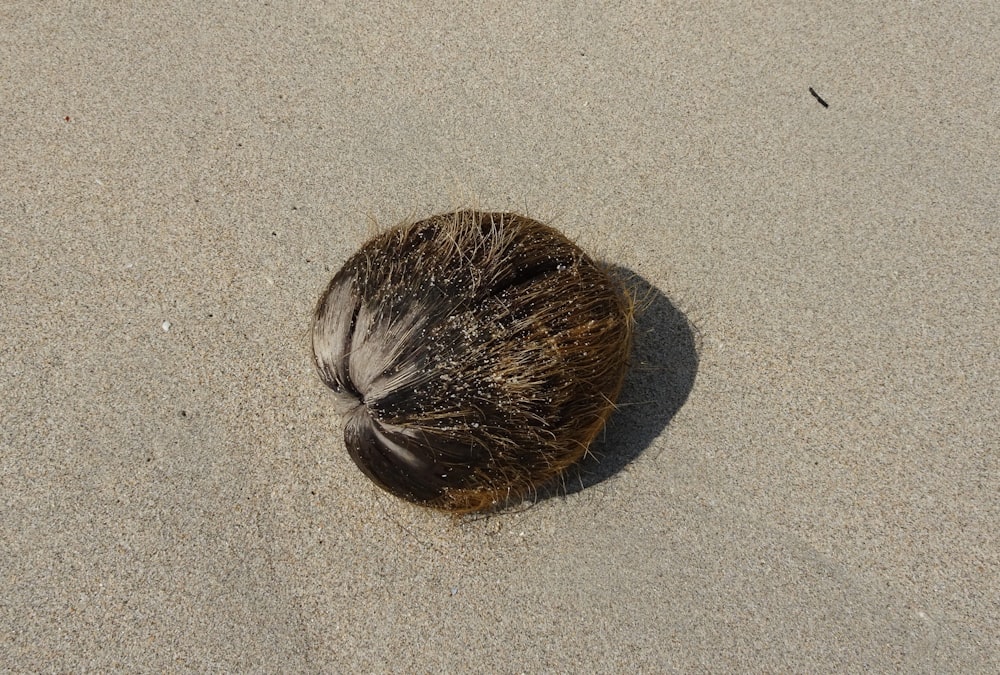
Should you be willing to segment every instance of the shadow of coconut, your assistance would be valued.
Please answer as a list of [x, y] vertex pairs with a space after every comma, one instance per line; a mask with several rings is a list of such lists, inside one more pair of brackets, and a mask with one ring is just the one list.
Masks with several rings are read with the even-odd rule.
[[626, 281], [636, 297], [637, 311], [633, 351], [629, 370], [617, 403], [618, 408], [592, 445], [587, 457], [562, 477], [558, 484], [539, 490], [538, 501], [579, 492], [604, 481], [621, 471], [649, 447], [685, 403], [693, 387], [698, 369], [698, 357], [694, 332], [684, 313], [675, 307], [665, 295], [637, 274], [625, 268], [614, 267], [613, 271]]

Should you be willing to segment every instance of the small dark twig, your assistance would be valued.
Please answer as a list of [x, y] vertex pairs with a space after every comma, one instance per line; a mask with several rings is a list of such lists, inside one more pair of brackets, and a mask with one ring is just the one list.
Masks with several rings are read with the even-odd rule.
[[817, 93], [812, 87], [809, 87], [809, 92], [824, 108], [828, 108], [829, 104], [821, 97]]

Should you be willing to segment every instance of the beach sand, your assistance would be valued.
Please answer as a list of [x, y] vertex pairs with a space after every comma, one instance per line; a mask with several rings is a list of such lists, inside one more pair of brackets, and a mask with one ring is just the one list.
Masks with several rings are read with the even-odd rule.
[[[203, 3], [184, 0], [156, 8], [86, 2], [7, 2], [0, 14], [0, 660], [11, 670], [479, 672], [1000, 671], [1000, 235], [1000, 113], [996, 100], [1000, 4], [891, 2], [882, 8], [807, 7], [791, 1], [758, 8], [624, 2], [613, 9], [581, 9], [577, 3], [403, 3], [353, 9], [345, 3]], [[309, 346], [310, 312], [332, 274], [377, 227], [468, 205], [522, 212], [551, 223], [648, 290], [632, 372], [593, 465], [530, 508], [462, 523], [382, 494], [349, 460], [329, 393], [314, 373]]]

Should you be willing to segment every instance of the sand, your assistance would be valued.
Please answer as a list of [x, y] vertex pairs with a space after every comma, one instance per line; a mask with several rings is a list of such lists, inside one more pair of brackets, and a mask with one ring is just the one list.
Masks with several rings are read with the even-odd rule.
[[[996, 99], [1000, 4], [892, 2], [882, 7], [624, 5], [586, 10], [574, 3], [413, 3], [356, 8], [336, 3], [205, 3], [186, 0], [154, 8], [91, 2], [7, 2], [0, 13], [0, 661], [10, 670], [483, 672], [1000, 671], [1000, 235], [1000, 114]], [[309, 313], [331, 275], [376, 227], [465, 205], [524, 212], [554, 225], [649, 289], [632, 373], [593, 466], [532, 507], [462, 524], [378, 492], [347, 457], [330, 395], [313, 372], [308, 345]]]

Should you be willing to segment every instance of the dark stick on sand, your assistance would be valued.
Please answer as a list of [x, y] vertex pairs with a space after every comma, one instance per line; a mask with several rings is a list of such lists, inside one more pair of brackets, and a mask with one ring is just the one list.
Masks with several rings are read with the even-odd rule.
[[828, 108], [829, 104], [821, 97], [817, 93], [812, 87], [809, 87], [809, 92], [824, 108]]

